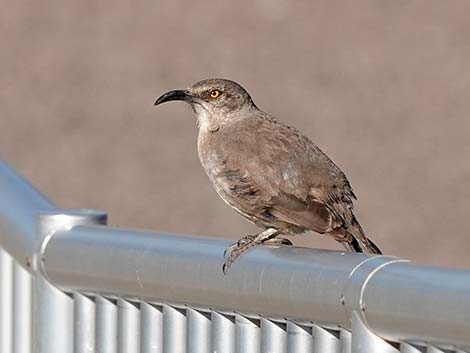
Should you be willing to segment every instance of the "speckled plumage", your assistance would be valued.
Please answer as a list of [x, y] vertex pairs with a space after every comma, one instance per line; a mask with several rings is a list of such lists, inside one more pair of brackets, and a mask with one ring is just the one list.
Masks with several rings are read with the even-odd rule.
[[[198, 145], [199, 158], [212, 184], [220, 197], [240, 214], [261, 228], [277, 230], [275, 235], [300, 233], [309, 230], [322, 234], [327, 233], [342, 243], [350, 250], [358, 252], [365, 251], [373, 253], [380, 253], [379, 249], [366, 237], [353, 212], [353, 202], [356, 198], [344, 173], [312, 141], [297, 130], [281, 122], [257, 108], [248, 93], [238, 84], [230, 80], [212, 79], [198, 82], [186, 91], [189, 98], [183, 99], [189, 102], [197, 115], [199, 128]], [[211, 98], [210, 93], [216, 89], [221, 94], [215, 99]]]

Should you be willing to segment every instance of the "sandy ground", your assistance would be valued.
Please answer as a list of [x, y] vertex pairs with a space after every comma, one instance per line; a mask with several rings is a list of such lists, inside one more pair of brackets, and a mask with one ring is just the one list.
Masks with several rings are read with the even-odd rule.
[[[187, 86], [202, 78], [225, 77], [241, 82], [248, 89], [260, 107], [304, 131], [345, 170], [358, 196], [357, 214], [366, 231], [386, 253], [424, 263], [469, 268], [470, 166], [469, 158], [470, 110], [470, 3], [433, 1], [362, 1], [358, 2], [269, 0], [218, 2], [164, 1], [43, 1], [12, 1], [0, 11], [0, 81], [0, 155], [61, 207], [84, 207], [108, 210], [112, 225], [235, 239], [256, 229], [224, 205], [212, 189], [197, 159], [195, 121], [188, 107], [172, 103], [154, 109], [153, 102], [164, 91]], [[337, 249], [335, 242], [309, 233], [295, 240], [298, 244]]]

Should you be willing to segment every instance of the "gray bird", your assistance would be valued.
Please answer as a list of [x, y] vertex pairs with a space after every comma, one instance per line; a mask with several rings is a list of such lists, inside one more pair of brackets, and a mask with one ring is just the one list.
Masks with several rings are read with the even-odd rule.
[[199, 129], [198, 140], [198, 152], [201, 163], [218, 195], [241, 215], [264, 230], [258, 234], [246, 236], [227, 248], [225, 262], [222, 269], [225, 274], [237, 257], [253, 246], [268, 242], [276, 244], [291, 244], [289, 240], [277, 236], [289, 234], [297, 234], [309, 230], [322, 234], [328, 234], [350, 251], [382, 254], [379, 249], [364, 233], [353, 212], [353, 201], [356, 197], [345, 175], [334, 162], [309, 139], [294, 128], [285, 124], [261, 110], [255, 105], [247, 91], [238, 83], [224, 79], [208, 79], [196, 83], [186, 90], [175, 90], [165, 93], [156, 100], [155, 105], [170, 101], [179, 100], [189, 103], [196, 115]]

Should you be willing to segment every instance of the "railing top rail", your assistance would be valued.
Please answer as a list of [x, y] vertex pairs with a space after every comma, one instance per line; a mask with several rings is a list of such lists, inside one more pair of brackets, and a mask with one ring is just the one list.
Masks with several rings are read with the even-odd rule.
[[[175, 236], [153, 232], [119, 229], [103, 226], [76, 225], [55, 227], [41, 244], [36, 237], [36, 224], [39, 213], [66, 220], [68, 211], [58, 209], [6, 164], [0, 163], [0, 244], [24, 266], [28, 268], [28, 257], [35, 253], [41, 258], [39, 269], [55, 286], [67, 291], [76, 291], [192, 306], [196, 308], [238, 312], [250, 316], [260, 315], [279, 320], [312, 321], [322, 324], [349, 328], [352, 317], [360, 316], [362, 322], [378, 335], [396, 341], [407, 340], [470, 347], [470, 271], [417, 265], [393, 257], [383, 256], [369, 257], [365, 255], [291, 247], [258, 247], [251, 250], [236, 262], [226, 277], [222, 272], [223, 252], [229, 242], [222, 240]], [[97, 213], [99, 220], [105, 220], [105, 214]]]
[[27, 181], [19, 175], [5, 162], [0, 159], [0, 241], [3, 247], [21, 263], [26, 268], [30, 269], [31, 256], [34, 252], [37, 214], [42, 211], [50, 211], [55, 209], [53, 204]]
[[63, 289], [125, 296], [219, 310], [236, 311], [247, 315], [258, 314], [273, 318], [283, 318], [337, 325], [349, 328], [352, 311], [359, 313], [366, 324], [376, 333], [391, 340], [426, 341], [470, 346], [470, 271], [417, 265], [388, 256], [369, 257], [365, 255], [292, 247], [256, 247], [237, 262], [226, 277], [222, 272], [223, 252], [228, 243], [221, 240], [176, 236], [98, 226], [78, 226], [68, 230], [58, 231], [46, 246], [44, 270], [47, 276], [53, 283]]

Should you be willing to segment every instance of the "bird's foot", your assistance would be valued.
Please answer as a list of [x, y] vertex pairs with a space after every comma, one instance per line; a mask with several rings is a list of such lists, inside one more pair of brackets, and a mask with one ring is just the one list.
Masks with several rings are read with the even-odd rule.
[[226, 259], [222, 267], [222, 272], [226, 275], [230, 267], [235, 261], [238, 257], [252, 247], [263, 243], [270, 240], [274, 237], [279, 234], [279, 230], [272, 228], [270, 228], [256, 235], [248, 235], [242, 238], [238, 241], [227, 248], [224, 253], [224, 256]]
[[224, 251], [224, 258], [227, 258], [231, 253], [237, 249], [241, 248], [244, 245], [254, 240], [256, 236], [254, 235], [248, 235], [244, 237], [233, 243], [227, 247]]

